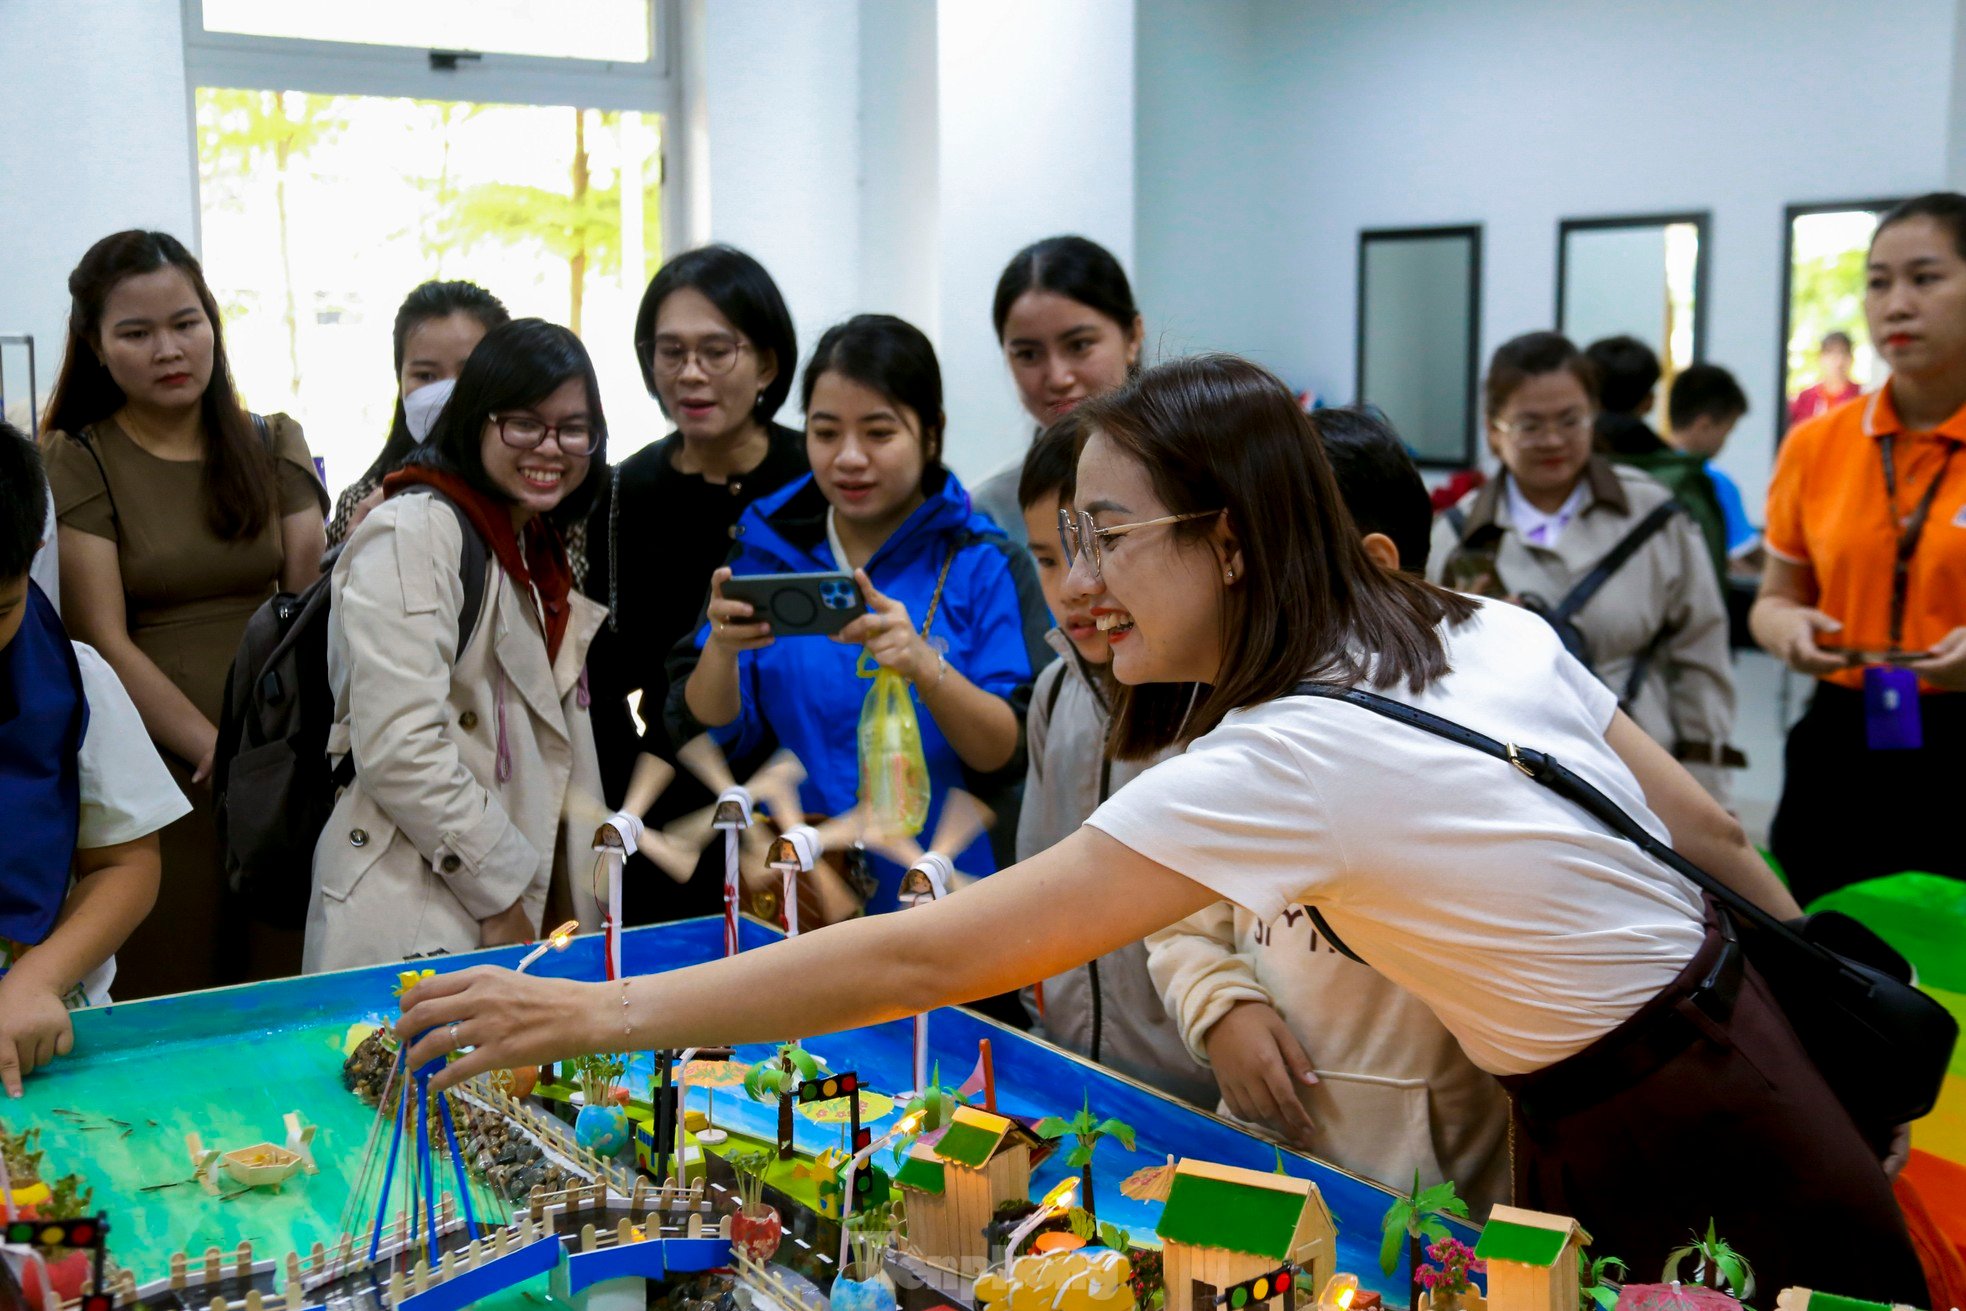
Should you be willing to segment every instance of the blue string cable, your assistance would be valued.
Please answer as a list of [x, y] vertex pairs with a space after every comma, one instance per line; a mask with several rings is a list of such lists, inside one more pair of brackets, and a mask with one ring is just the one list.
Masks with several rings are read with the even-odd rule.
[[464, 1161], [455, 1132], [453, 1118], [447, 1099], [440, 1093], [437, 1102], [455, 1172], [458, 1196], [463, 1207], [470, 1239], [475, 1243], [479, 1237], [479, 1231], [474, 1212]]
[[[398, 1083], [397, 1088], [401, 1095], [383, 1179], [378, 1192], [377, 1209], [368, 1256], [369, 1263], [373, 1265], [377, 1259], [390, 1190], [395, 1170], [408, 1107], [408, 1088]], [[406, 1043], [397, 1049], [396, 1076], [401, 1075], [406, 1055]]]

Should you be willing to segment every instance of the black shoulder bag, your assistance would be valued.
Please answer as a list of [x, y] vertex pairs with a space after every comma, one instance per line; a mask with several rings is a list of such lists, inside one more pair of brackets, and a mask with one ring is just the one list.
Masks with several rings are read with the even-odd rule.
[[[1791, 923], [1778, 919], [1662, 843], [1601, 791], [1544, 752], [1499, 742], [1454, 722], [1368, 691], [1305, 681], [1294, 692], [1342, 700], [1512, 764], [1525, 775], [1573, 803], [1706, 892], [1730, 916], [1748, 958], [1764, 978], [1808, 1054], [1859, 1127], [1872, 1141], [1886, 1141], [1895, 1127], [1927, 1115], [1935, 1106], [1958, 1034], [1958, 1024], [1941, 1005], [1912, 985], [1912, 969], [1904, 957], [1858, 921], [1835, 911], [1820, 911]], [[1309, 914], [1332, 946], [1357, 961], [1314, 909]]]
[[[1628, 531], [1554, 607], [1535, 595], [1523, 594], [1522, 605], [1549, 623], [1566, 649], [1595, 674], [1595, 670], [1588, 640], [1573, 621], [1575, 616], [1634, 555], [1683, 508], [1677, 501], [1668, 500], [1657, 506]], [[1650, 654], [1649, 650], [1640, 659], [1637, 671], [1641, 679]], [[1628, 697], [1636, 692], [1635, 682], [1627, 691]]]

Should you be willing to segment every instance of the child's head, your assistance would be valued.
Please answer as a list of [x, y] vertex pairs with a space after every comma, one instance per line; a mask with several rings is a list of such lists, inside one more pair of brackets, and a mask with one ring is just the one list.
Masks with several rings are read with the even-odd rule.
[[1357, 526], [1368, 554], [1383, 566], [1423, 578], [1428, 561], [1432, 526], [1432, 504], [1424, 483], [1403, 442], [1382, 414], [1372, 407], [1355, 406], [1318, 410], [1310, 416], [1322, 440], [1342, 497]]
[[1046, 602], [1063, 632], [1086, 662], [1104, 665], [1112, 653], [1080, 597], [1075, 605], [1065, 590], [1071, 564], [1061, 542], [1058, 511], [1070, 507], [1079, 440], [1079, 426], [1069, 414], [1042, 433], [1027, 452], [1017, 491], [1032, 555]]
[[1584, 353], [1598, 370], [1600, 407], [1607, 414], [1642, 415], [1651, 409], [1662, 370], [1656, 353], [1646, 344], [1631, 336], [1619, 335], [1591, 343]]
[[25, 615], [30, 566], [42, 543], [46, 512], [47, 485], [39, 454], [28, 438], [12, 425], [0, 420], [0, 650], [6, 649], [17, 632]]
[[1748, 410], [1748, 400], [1730, 371], [1715, 365], [1695, 364], [1682, 371], [1672, 383], [1668, 407], [1672, 442], [1681, 450], [1706, 460], [1718, 455], [1737, 422]]

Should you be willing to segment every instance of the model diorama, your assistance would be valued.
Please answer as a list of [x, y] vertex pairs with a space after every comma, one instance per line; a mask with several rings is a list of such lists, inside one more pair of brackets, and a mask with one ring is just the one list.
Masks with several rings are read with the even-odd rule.
[[[63, 1311], [143, 1306], [225, 1311], [520, 1309], [545, 1297], [593, 1311], [895, 1311], [901, 1301], [920, 1311], [1255, 1311], [1265, 1303], [1359, 1311], [1424, 1285], [1430, 1311], [1475, 1311], [1484, 1274], [1491, 1311], [1665, 1306], [1636, 1286], [1612, 1290], [1581, 1252], [1590, 1238], [1570, 1219], [1499, 1207], [1478, 1239], [1443, 1184], [1400, 1198], [1298, 1156], [1290, 1159], [1234, 1129], [962, 1011], [916, 1026], [910, 1043], [877, 1029], [764, 1047], [600, 1054], [546, 1068], [491, 1071], [440, 1094], [429, 1090], [438, 1063], [412, 1070], [391, 1028], [397, 990], [466, 958], [411, 972], [369, 969], [78, 1014], [77, 1054], [28, 1083], [26, 1133], [0, 1132], [0, 1298]], [[827, 899], [838, 871], [807, 881], [859, 819], [808, 824], [796, 804], [797, 762], [780, 757], [741, 787], [707, 741], [683, 760], [719, 794], [716, 806], [657, 835], [618, 815], [595, 834], [598, 940], [564, 928], [538, 947], [485, 954], [494, 961], [594, 979], [690, 965], [770, 936], [736, 914], [746, 890], [774, 892], [793, 930], [801, 894]], [[624, 933], [620, 926], [622, 857], [638, 848], [674, 877], [717, 832], [725, 834], [727, 916]], [[952, 859], [988, 820], [980, 804], [953, 797], [929, 846], [867, 834], [907, 867], [911, 900], [954, 894], [960, 883]], [[1732, 1252], [1711, 1233], [1688, 1249], [1689, 1279], [1728, 1284]], [[1872, 1311], [1819, 1293], [1791, 1289], [1779, 1311]], [[1015, 1108], [999, 1105], [992, 1041], [1016, 1054]], [[931, 1052], [977, 1069], [959, 1090], [941, 1088]], [[1370, 1222], [1388, 1202], [1386, 1282], [1371, 1268], [1379, 1240]], [[1094, 1155], [1125, 1181], [1095, 1198]], [[639, 780], [651, 800], [668, 776], [646, 769]], [[38, 1128], [67, 1154], [51, 1163]], [[279, 1118], [284, 1140], [255, 1142]], [[1342, 1253], [1338, 1214], [1353, 1223]]]

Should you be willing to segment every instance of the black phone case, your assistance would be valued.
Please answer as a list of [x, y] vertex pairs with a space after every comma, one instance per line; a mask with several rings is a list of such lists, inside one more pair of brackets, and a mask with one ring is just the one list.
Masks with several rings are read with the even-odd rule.
[[757, 575], [730, 578], [723, 586], [724, 597], [744, 601], [754, 606], [753, 621], [770, 622], [774, 637], [836, 634], [867, 611], [854, 580], [848, 573], [818, 573]]

